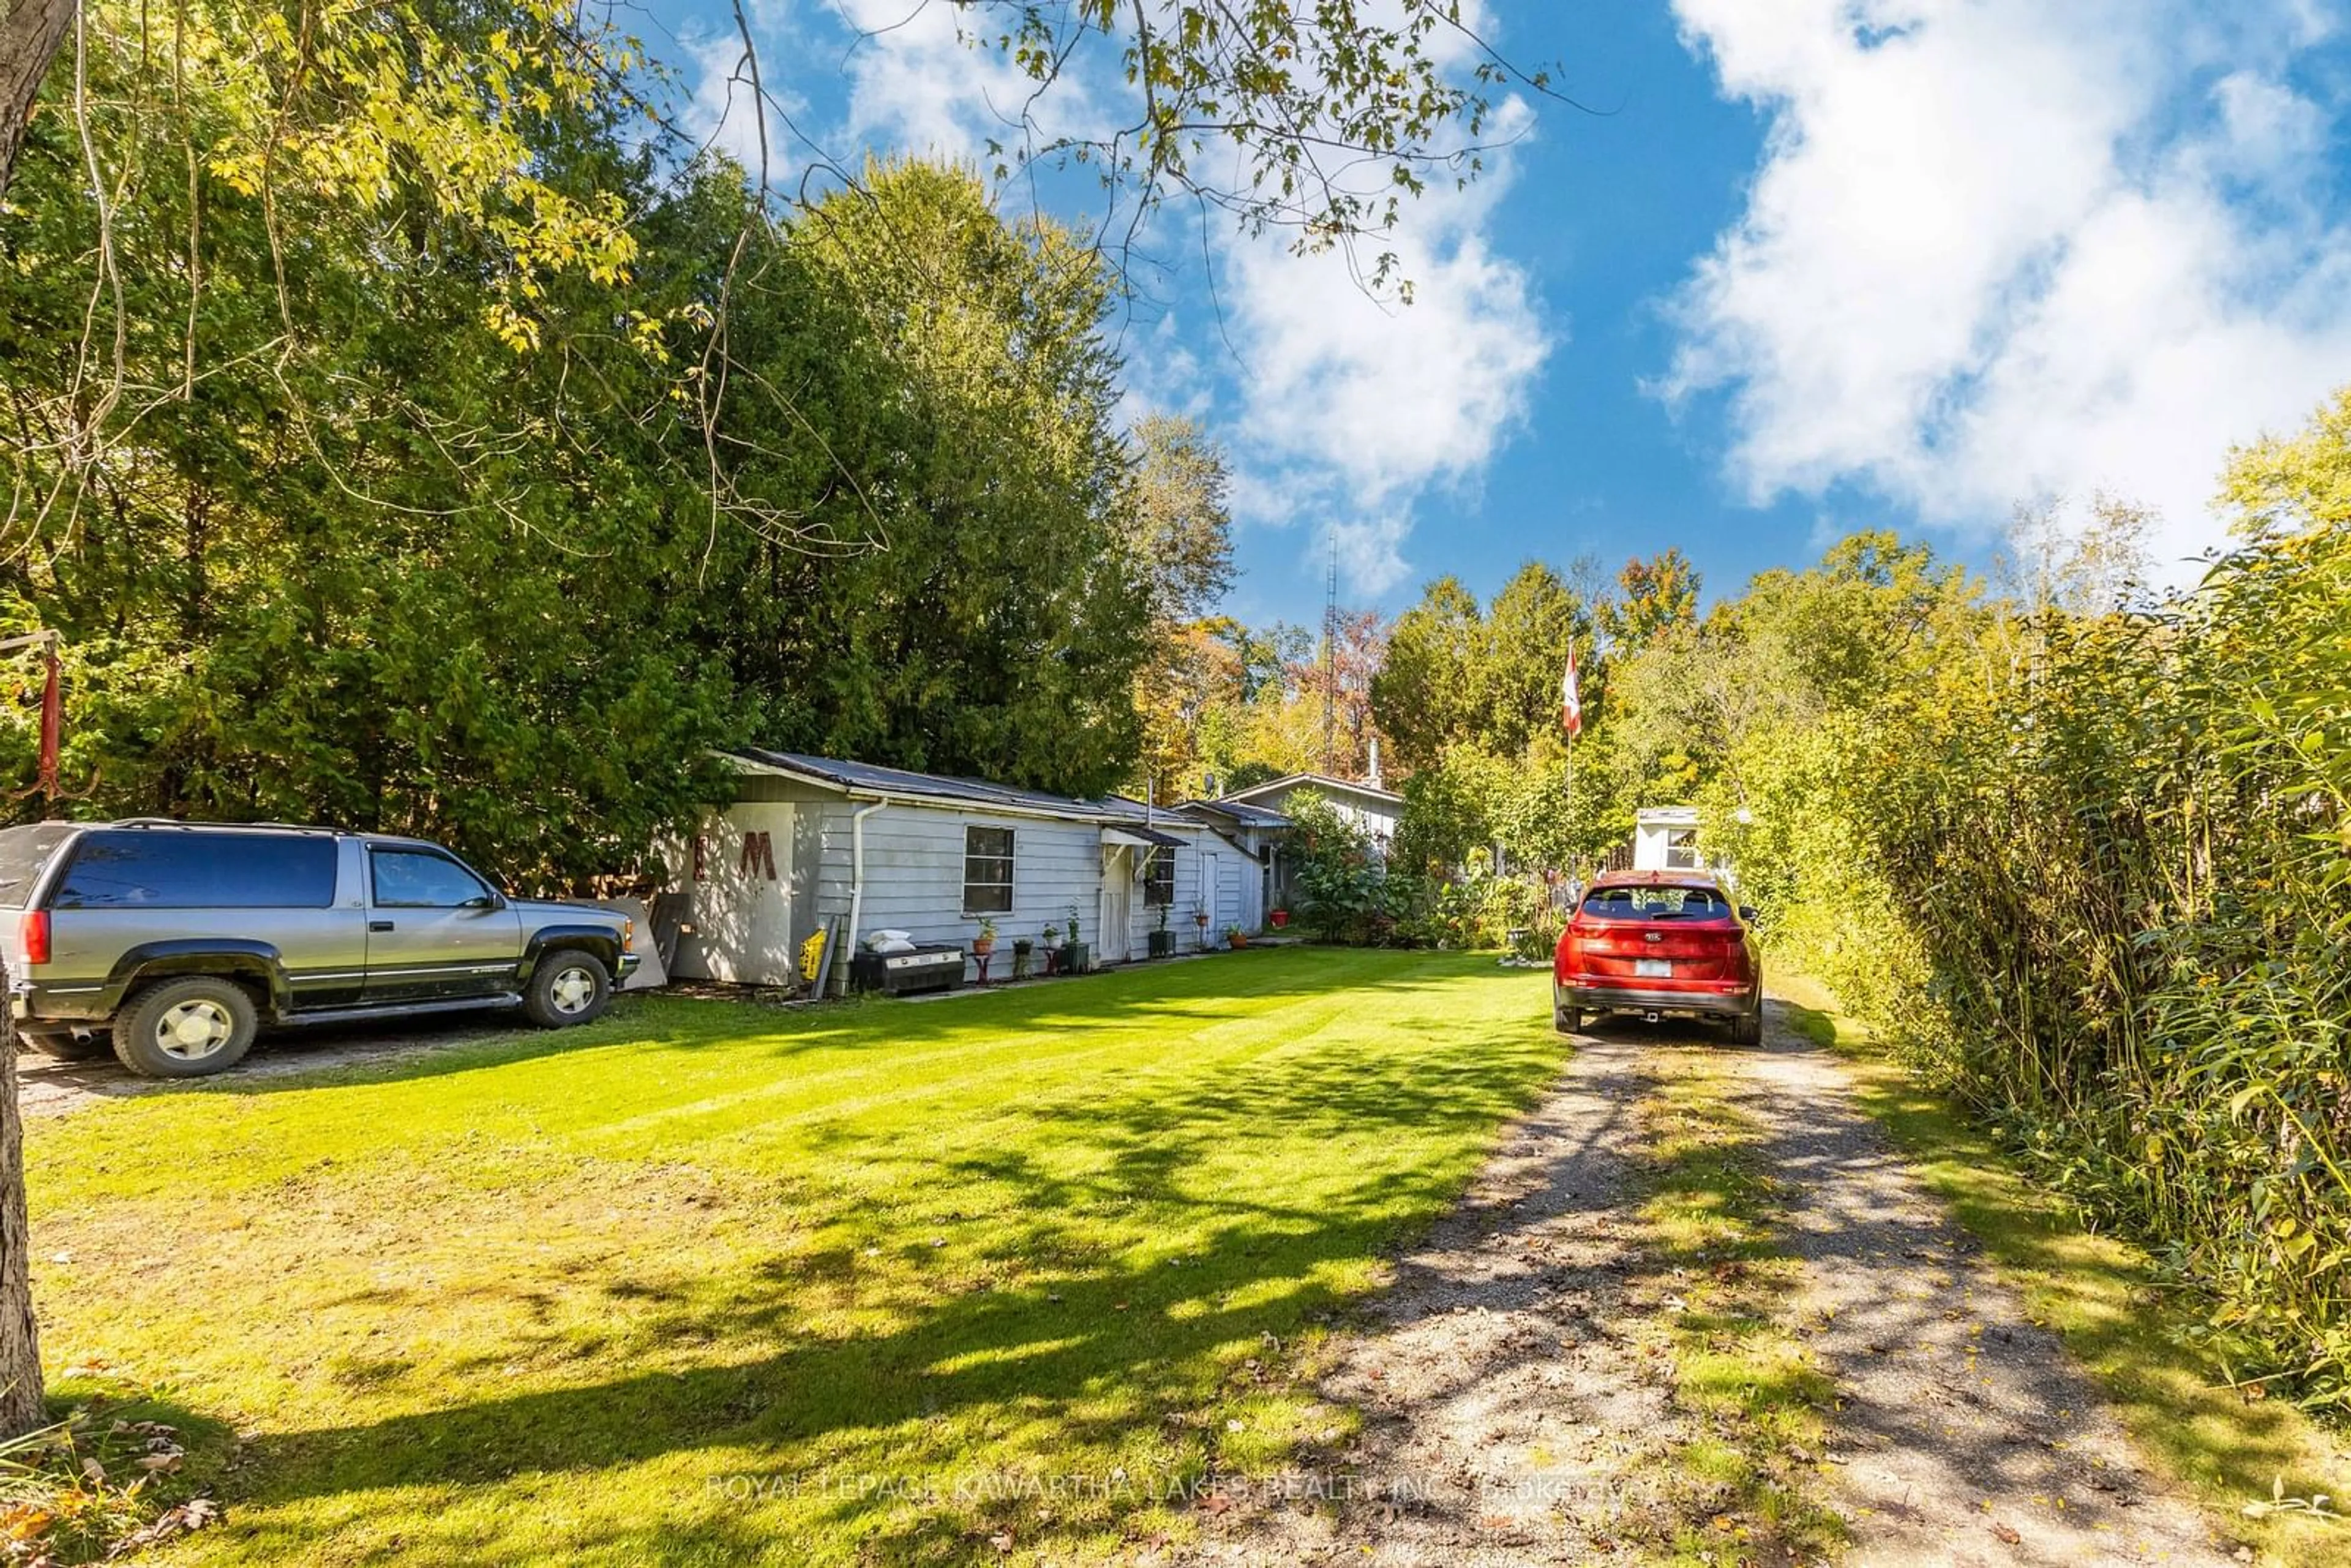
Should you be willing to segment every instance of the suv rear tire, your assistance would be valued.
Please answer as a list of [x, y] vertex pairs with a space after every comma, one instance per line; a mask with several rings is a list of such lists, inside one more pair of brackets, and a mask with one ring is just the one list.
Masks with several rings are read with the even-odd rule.
[[1730, 1043], [1743, 1047], [1761, 1046], [1762, 1035], [1762, 1016], [1760, 1004], [1755, 1011], [1739, 1016], [1729, 1023], [1728, 1033]]
[[132, 1073], [152, 1078], [191, 1078], [225, 1071], [245, 1057], [257, 1030], [257, 1010], [252, 995], [232, 979], [208, 975], [162, 980], [139, 988], [128, 998], [113, 1020], [113, 1050], [119, 1061]]
[[78, 1037], [69, 1030], [38, 1030], [19, 1029], [18, 1039], [25, 1047], [40, 1055], [61, 1061], [83, 1061], [99, 1059], [110, 1052], [110, 1040], [106, 1035], [98, 1033]]
[[1571, 1035], [1580, 1032], [1583, 1027], [1584, 1016], [1582, 1009], [1558, 1000], [1555, 996], [1554, 1011], [1554, 1022], [1556, 1032]]
[[611, 988], [610, 972], [600, 958], [581, 949], [566, 947], [545, 953], [535, 964], [525, 992], [524, 1009], [533, 1022], [548, 1029], [588, 1023], [601, 1014], [611, 1003]]

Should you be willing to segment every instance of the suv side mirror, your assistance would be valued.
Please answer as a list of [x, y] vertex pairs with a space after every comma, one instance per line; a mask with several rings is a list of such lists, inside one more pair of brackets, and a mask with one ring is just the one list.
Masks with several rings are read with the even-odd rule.
[[465, 901], [460, 908], [487, 911], [502, 910], [507, 906], [507, 901], [503, 894], [488, 891]]
[[1758, 920], [1758, 913], [1754, 907], [1744, 904], [1738, 906], [1738, 915], [1742, 923], [1752, 924]]

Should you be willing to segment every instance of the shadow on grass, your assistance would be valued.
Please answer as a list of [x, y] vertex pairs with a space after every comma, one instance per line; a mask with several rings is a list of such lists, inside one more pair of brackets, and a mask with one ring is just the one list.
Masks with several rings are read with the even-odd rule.
[[[1421, 1026], [1442, 1050], [1364, 1051], [1342, 1031], [1309, 1035], [1271, 1076], [1152, 1073], [1140, 1091], [1113, 1080], [1011, 1103], [1028, 1141], [998, 1148], [872, 1148], [872, 1134], [843, 1124], [805, 1129], [817, 1170], [878, 1157], [895, 1166], [890, 1197], [919, 1217], [923, 1203], [967, 1193], [986, 1232], [981, 1265], [1000, 1255], [1013, 1283], [921, 1287], [922, 1236], [895, 1236], [883, 1260], [839, 1241], [768, 1261], [689, 1293], [618, 1280], [606, 1288], [639, 1313], [633, 1333], [689, 1356], [715, 1345], [763, 1353], [674, 1372], [594, 1366], [579, 1386], [457, 1398], [429, 1411], [263, 1436], [249, 1451], [256, 1546], [296, 1554], [317, 1550], [342, 1507], [277, 1508], [381, 1488], [511, 1486], [522, 1476], [572, 1478], [709, 1448], [741, 1449], [774, 1471], [817, 1470], [836, 1458], [938, 1476], [957, 1456], [936, 1433], [1027, 1431], [1007, 1446], [978, 1439], [993, 1461], [1050, 1467], [1057, 1456], [1099, 1457], [1148, 1435], [1178, 1473], [1220, 1464], [1223, 1403], [1270, 1386], [1278, 1373], [1251, 1360], [1343, 1305], [1365, 1260], [1395, 1250], [1442, 1212], [1473, 1174], [1490, 1130], [1538, 1092], [1560, 1051], [1537, 1007], [1524, 1024], [1447, 1021], [1439, 999], [1458, 962], [1293, 952], [1236, 962], [1179, 966], [923, 1008], [875, 1004], [783, 1020], [767, 1009], [683, 1003], [713, 1047], [752, 1023], [785, 1062], [810, 1046], [801, 1035], [883, 1051], [1009, 1028], [1101, 1027], [1127, 1018], [1157, 1032], [1229, 990], [1260, 998], [1326, 994], [1344, 1009], [1377, 994], [1387, 1027], [1413, 1023], [1412, 995], [1430, 994]], [[984, 1500], [969, 1507], [906, 1507], [899, 1497], [826, 1497], [802, 1505], [795, 1525], [881, 1559], [954, 1559], [973, 1550], [974, 1530], [1014, 1529], [1024, 1546], [1082, 1543], [1120, 1529], [1120, 1506], [1040, 1508], [1034, 1499]], [[663, 1557], [727, 1561], [747, 1524], [696, 1500], [656, 1499], [612, 1542]], [[1200, 1191], [1194, 1167], [1236, 1145], [1271, 1136], [1292, 1147], [1326, 1197], [1305, 1202], [1276, 1169], [1263, 1188]], [[1435, 1151], [1417, 1164], [1355, 1173], [1316, 1167], [1311, 1151], [1334, 1138], [1377, 1141], [1393, 1134]], [[860, 1199], [820, 1173], [791, 1198], [831, 1225]], [[846, 1296], [878, 1311], [859, 1332], [823, 1313]], [[515, 1312], [527, 1319], [529, 1281], [516, 1281]], [[428, 1061], [383, 1079], [452, 1071]]]
[[[1445, 979], [1491, 964], [1484, 956], [1371, 949], [1290, 946], [1227, 954], [1180, 964], [1138, 963], [1040, 985], [979, 990], [931, 998], [855, 998], [802, 1008], [646, 992], [623, 995], [597, 1023], [556, 1030], [532, 1029], [496, 1010], [273, 1031], [264, 1039], [266, 1070], [180, 1082], [139, 1081], [109, 1061], [48, 1071], [101, 1096], [141, 1099], [215, 1094], [251, 1097], [337, 1086], [402, 1082], [503, 1068], [551, 1056], [600, 1050], [737, 1051], [754, 1043], [781, 1062], [825, 1051], [899, 1050], [1020, 1025], [1045, 1031], [1120, 1023], [1139, 1028], [1185, 1020], [1216, 1022], [1221, 1002], [1359, 993], [1382, 996], [1443, 993]], [[345, 1048], [386, 1038], [384, 1059], [322, 1062], [313, 1071], [300, 1063], [305, 1048]]]

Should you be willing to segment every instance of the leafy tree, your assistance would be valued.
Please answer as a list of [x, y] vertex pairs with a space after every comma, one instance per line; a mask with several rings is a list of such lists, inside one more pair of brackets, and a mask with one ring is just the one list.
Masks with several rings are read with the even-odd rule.
[[1670, 547], [1651, 559], [1631, 559], [1618, 574], [1620, 595], [1614, 603], [1610, 631], [1616, 641], [1632, 650], [1638, 650], [1669, 629], [1695, 623], [1700, 578], [1678, 549]]
[[1168, 627], [1197, 621], [1209, 614], [1230, 587], [1233, 575], [1228, 469], [1223, 452], [1195, 420], [1155, 413], [1137, 422], [1132, 434], [1138, 455], [1128, 507], [1130, 544], [1149, 589], [1153, 614]]
[[2109, 501], [2062, 532], [2028, 514], [1994, 594], [1922, 549], [1879, 531], [1840, 542], [1810, 571], [1767, 572], [1695, 626], [1661, 632], [1620, 671], [1605, 738], [1643, 773], [1680, 768], [1715, 854], [1729, 852], [1782, 959], [1827, 980], [1919, 1074], [1956, 1093], [2007, 1134], [2037, 1177], [2142, 1241], [2208, 1315], [2207, 1341], [2233, 1377], [2263, 1376], [2316, 1406], [2351, 1405], [2351, 1333], [2325, 1261], [2351, 1250], [2351, 1197], [2330, 1047], [2351, 998], [2350, 888], [2351, 738], [2339, 696], [2351, 676], [2340, 630], [2351, 613], [2351, 404], [2335, 403], [2304, 434], [2239, 453], [2223, 492], [2241, 508], [2241, 544], [2192, 595], [2138, 610], [2127, 595], [2143, 518]]
[[1503, 756], [1521, 756], [1537, 736], [1557, 733], [1560, 722], [1560, 690], [1571, 641], [1586, 628], [1582, 608], [1574, 592], [1547, 565], [1531, 561], [1522, 566], [1494, 597], [1486, 612], [1474, 678], [1476, 737], [1486, 747]]
[[1516, 764], [1469, 741], [1451, 746], [1433, 765], [1416, 769], [1402, 787], [1405, 803], [1398, 823], [1392, 859], [1400, 867], [1423, 874], [1446, 875], [1465, 864], [1473, 852], [1479, 852], [1495, 841], [1497, 806], [1510, 789]]
[[1485, 607], [1454, 577], [1440, 578], [1427, 586], [1420, 601], [1399, 616], [1372, 689], [1375, 715], [1409, 767], [1431, 766], [1451, 747], [1472, 744], [1497, 755], [1518, 757], [1540, 736], [1556, 731], [1559, 715], [1559, 689], [1572, 639], [1586, 638], [1584, 682], [1588, 697], [1599, 684], [1591, 659], [1589, 618], [1580, 595], [1549, 567], [1532, 560], [1523, 565]]
[[1294, 879], [1301, 919], [1325, 941], [1363, 940], [1368, 934], [1369, 924], [1380, 912], [1384, 871], [1363, 828], [1311, 789], [1291, 793], [1283, 808], [1294, 824], [1290, 851], [1296, 858]]
[[1384, 656], [1372, 681], [1371, 701], [1382, 731], [1393, 738], [1397, 759], [1404, 767], [1417, 769], [1434, 765], [1448, 747], [1467, 741], [1477, 732], [1477, 666], [1484, 647], [1484, 614], [1477, 599], [1457, 578], [1447, 574], [1426, 585], [1420, 601], [1396, 617]]
[[1372, 711], [1370, 690], [1385, 648], [1385, 623], [1375, 612], [1342, 611], [1337, 618], [1337, 637], [1312, 642], [1290, 629], [1277, 628], [1277, 640], [1286, 655], [1279, 681], [1259, 685], [1248, 707], [1245, 757], [1274, 767], [1280, 774], [1318, 771], [1354, 779], [1368, 776], [1373, 741], [1381, 741], [1384, 756], [1394, 755]]
[[1272, 764], [1253, 758], [1234, 764], [1219, 782], [1219, 793], [1230, 794], [1285, 777], [1283, 771]]
[[[1150, 594], [1124, 543], [1130, 458], [1113, 425], [1115, 363], [1099, 331], [1108, 295], [1099, 258], [1071, 234], [1050, 225], [1004, 223], [971, 171], [905, 162], [872, 167], [861, 192], [823, 200], [793, 224], [771, 269], [737, 289], [735, 355], [767, 382], [826, 388], [820, 407], [854, 414], [811, 440], [799, 413], [766, 403], [735, 415], [744, 455], [725, 459], [731, 483], [747, 493], [804, 497], [799, 519], [870, 517], [877, 549], [820, 554], [743, 530], [718, 531], [711, 572], [739, 591], [696, 594], [698, 632], [722, 650], [738, 685], [753, 695], [746, 725], [771, 744], [1087, 794], [1111, 789], [1131, 775], [1141, 737], [1133, 688], [1149, 651]], [[819, 368], [800, 323], [837, 303], [866, 348], [842, 363]]]
[[[1111, 196], [1103, 234], [1130, 235], [1167, 199], [1229, 214], [1246, 232], [1290, 231], [1301, 254], [1386, 240], [1397, 225], [1405, 201], [1422, 193], [1432, 175], [1462, 187], [1481, 173], [1500, 93], [1515, 86], [1556, 99], [1547, 69], [1523, 70], [1495, 52], [1455, 0], [1336, 1], [1305, 7], [1282, 0], [1185, 0], [1155, 10], [1107, 0], [959, 0], [975, 16], [975, 40], [992, 45], [1040, 89], [1006, 115], [1012, 128], [996, 148], [999, 175], [1039, 163], [1093, 170]], [[1057, 82], [1102, 52], [1115, 57], [1109, 74], [1124, 86], [1125, 108], [1096, 121], [1115, 131], [1056, 131], [1043, 115]], [[1364, 271], [1374, 286], [1395, 278], [1396, 256], [1383, 250]]]
[[1230, 621], [1208, 621], [1156, 630], [1153, 653], [1137, 680], [1137, 706], [1144, 731], [1141, 757], [1146, 778], [1129, 790], [1164, 801], [1206, 793], [1209, 775], [1225, 779], [1242, 732], [1238, 718], [1241, 705], [1241, 661], [1231, 639], [1238, 627]]

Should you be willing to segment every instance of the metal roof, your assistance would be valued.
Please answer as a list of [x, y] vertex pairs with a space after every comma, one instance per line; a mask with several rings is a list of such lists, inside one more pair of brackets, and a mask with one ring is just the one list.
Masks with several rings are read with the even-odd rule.
[[1221, 815], [1233, 821], [1246, 826], [1268, 829], [1278, 829], [1294, 826], [1293, 820], [1280, 811], [1235, 800], [1195, 800], [1183, 802], [1176, 810], [1180, 811], [1196, 810]]
[[947, 802], [1102, 823], [1124, 823], [1138, 819], [1144, 808], [1111, 805], [960, 777], [930, 774], [863, 763], [744, 747], [726, 755], [857, 794]]
[[1138, 847], [1168, 848], [1184, 848], [1187, 841], [1136, 821], [1128, 821], [1107, 826], [1103, 830], [1104, 842], [1124, 841]]
[[1230, 802], [1246, 801], [1254, 797], [1286, 789], [1305, 788], [1343, 790], [1400, 804], [1404, 799], [1400, 794], [1377, 786], [1311, 772], [1303, 772], [1290, 775], [1230, 793], [1213, 803], [1220, 806]]

